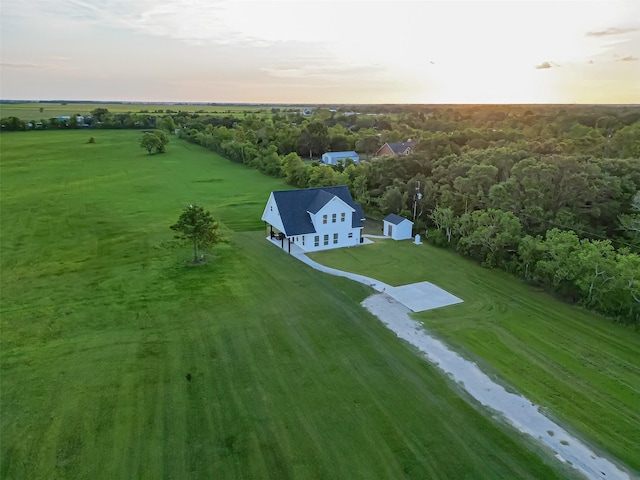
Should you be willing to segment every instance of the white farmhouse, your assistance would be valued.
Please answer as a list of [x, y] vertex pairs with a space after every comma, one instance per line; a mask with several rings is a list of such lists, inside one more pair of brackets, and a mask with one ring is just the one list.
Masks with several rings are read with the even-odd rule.
[[413, 222], [395, 214], [391, 214], [383, 219], [383, 235], [394, 239], [395, 240], [403, 240], [412, 238]]
[[327, 152], [322, 155], [322, 163], [329, 165], [336, 165], [340, 161], [346, 163], [347, 159], [350, 159], [357, 165], [359, 161], [359, 155], [354, 151], [345, 151], [341, 152]]
[[269, 225], [269, 239], [279, 241], [281, 247], [291, 251], [291, 244], [294, 244], [305, 252], [309, 252], [343, 247], [358, 246], [361, 242], [364, 217], [361, 207], [354, 202], [347, 186], [337, 186], [272, 192], [261, 219]]

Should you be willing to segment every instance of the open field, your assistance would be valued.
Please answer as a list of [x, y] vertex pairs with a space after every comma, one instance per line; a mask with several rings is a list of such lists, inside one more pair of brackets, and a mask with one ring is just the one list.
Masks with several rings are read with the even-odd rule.
[[451, 252], [426, 245], [416, 246], [410, 241], [397, 242], [384, 240], [361, 248], [316, 253], [309, 256], [325, 265], [370, 276], [393, 285], [430, 281], [463, 299], [465, 303], [414, 315], [433, 332], [437, 333], [457, 350], [476, 360], [485, 370], [496, 373], [529, 399], [545, 407], [550, 413], [589, 440], [602, 447], [635, 469], [640, 468], [640, 333], [561, 302], [520, 282], [503, 272], [486, 269]]
[[97, 108], [105, 108], [114, 113], [153, 113], [162, 114], [171, 112], [175, 113], [180, 112], [199, 113], [224, 116], [232, 114], [238, 116], [247, 113], [264, 114], [271, 113], [271, 108], [295, 108], [301, 112], [302, 108], [288, 106], [268, 105], [211, 105], [177, 104], [95, 103], [45, 103], [28, 102], [24, 103], [0, 103], [0, 118], [14, 116], [26, 121], [45, 119], [62, 116], [68, 116], [76, 114], [89, 115], [91, 111]]
[[[371, 292], [363, 286], [316, 272], [264, 241], [260, 216], [269, 191], [286, 185], [174, 138], [165, 155], [148, 156], [138, 145], [139, 133], [128, 131], [92, 131], [97, 143], [88, 145], [86, 131], [1, 134], [2, 155], [1, 276], [1, 477], [98, 479], [129, 478], [566, 478], [570, 472], [550, 468], [558, 465], [510, 429], [499, 426], [454, 393], [447, 381], [358, 304]], [[224, 222], [228, 240], [214, 249], [211, 263], [195, 268], [186, 266], [190, 248], [168, 248], [169, 226], [188, 202], [202, 203]]]

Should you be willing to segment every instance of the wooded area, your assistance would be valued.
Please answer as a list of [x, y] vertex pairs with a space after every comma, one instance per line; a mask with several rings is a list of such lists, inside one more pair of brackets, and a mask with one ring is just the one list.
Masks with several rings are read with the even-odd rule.
[[[94, 110], [93, 128], [158, 128], [178, 132], [179, 137], [275, 177], [284, 177], [292, 185], [301, 188], [347, 184], [355, 198], [373, 218], [396, 212], [415, 221], [415, 231], [437, 245], [454, 249], [489, 267], [501, 268], [562, 297], [625, 323], [640, 324], [640, 110], [637, 106], [527, 105], [497, 106], [361, 105], [330, 109], [317, 106], [310, 115], [275, 109], [268, 115], [219, 116], [182, 112], [167, 115], [113, 114], [103, 108]], [[325, 151], [357, 150], [366, 161], [355, 164], [323, 165], [316, 161]], [[418, 141], [411, 155], [372, 157], [384, 143], [410, 140]], [[16, 124], [15, 120], [2, 119], [3, 125]]]

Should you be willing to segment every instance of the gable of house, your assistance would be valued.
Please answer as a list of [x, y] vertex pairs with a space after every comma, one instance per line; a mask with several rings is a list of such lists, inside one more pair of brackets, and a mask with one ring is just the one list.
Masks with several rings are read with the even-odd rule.
[[385, 143], [374, 155], [375, 157], [382, 156], [387, 156], [394, 155], [394, 153], [388, 143]]
[[409, 140], [405, 142], [400, 142], [386, 143], [376, 152], [375, 156], [390, 155], [407, 154], [411, 153], [413, 149], [417, 143], [416, 141]]

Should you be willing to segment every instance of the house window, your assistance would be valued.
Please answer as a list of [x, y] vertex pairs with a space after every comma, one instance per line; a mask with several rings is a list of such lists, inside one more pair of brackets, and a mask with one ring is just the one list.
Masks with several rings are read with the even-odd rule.
[[338, 233], [334, 233], [333, 236], [333, 244], [337, 244], [338, 242]]
[[273, 211], [273, 206], [270, 206], [270, 211]]
[[346, 215], [345, 212], [342, 212], [341, 215], [341, 220], [339, 221], [344, 222], [345, 222]]
[[323, 222], [321, 223], [326, 224], [327, 224], [327, 215], [323, 215]]
[[330, 235], [326, 234], [324, 236], [324, 246], [329, 245], [329, 236]]
[[337, 214], [333, 213], [335, 214], [332, 214], [332, 223], [336, 223], [337, 219]]
[[319, 246], [319, 238], [320, 238], [317, 234], [314, 238], [314, 246], [317, 247]]
[[302, 236], [302, 245], [305, 246], [305, 236]]
[[348, 233], [348, 238], [353, 238], [353, 233]]

